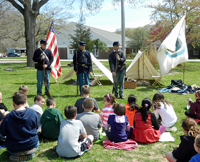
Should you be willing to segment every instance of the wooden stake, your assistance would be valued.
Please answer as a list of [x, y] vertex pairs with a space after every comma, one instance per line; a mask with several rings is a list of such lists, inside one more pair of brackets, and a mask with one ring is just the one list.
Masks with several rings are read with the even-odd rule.
[[185, 62], [183, 65], [183, 82], [184, 84], [184, 80], [185, 70]]

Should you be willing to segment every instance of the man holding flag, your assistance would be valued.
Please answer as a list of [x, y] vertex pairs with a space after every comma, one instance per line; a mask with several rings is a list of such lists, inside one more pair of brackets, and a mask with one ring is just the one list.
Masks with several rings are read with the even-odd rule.
[[[48, 91], [50, 87], [50, 77], [51, 65], [54, 59], [51, 50], [45, 48], [47, 44], [46, 39], [42, 39], [40, 42], [40, 45], [41, 47], [37, 49], [34, 53], [33, 57], [33, 61], [36, 62], [35, 67], [37, 70], [37, 95], [42, 95], [42, 87], [45, 73], [44, 75], [44, 73], [43, 69], [45, 69], [46, 73], [47, 85]], [[45, 87], [45, 94], [47, 94], [47, 90]]]
[[[47, 39], [42, 39], [40, 42], [41, 47], [35, 51], [33, 58], [34, 61], [38, 63], [36, 63], [37, 75], [37, 94], [42, 94], [42, 86], [44, 78], [44, 76], [46, 76], [47, 82], [47, 89], [45, 86], [45, 94], [49, 96], [48, 97], [50, 96], [49, 90], [50, 86], [50, 71], [57, 83], [57, 78], [61, 76], [62, 74], [61, 65], [58, 50], [57, 45], [57, 41], [55, 33], [54, 24], [53, 19], [47, 36]], [[44, 75], [44, 72], [46, 69], [46, 75]], [[45, 69], [43, 72], [43, 68], [45, 68]]]

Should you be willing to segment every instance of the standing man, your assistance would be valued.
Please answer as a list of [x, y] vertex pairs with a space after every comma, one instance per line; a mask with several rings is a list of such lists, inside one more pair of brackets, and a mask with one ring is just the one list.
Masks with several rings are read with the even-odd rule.
[[[36, 62], [35, 67], [37, 70], [37, 95], [42, 95], [42, 87], [44, 79], [44, 75], [43, 68], [45, 68], [47, 80], [47, 86], [49, 91], [50, 87], [50, 77], [51, 65], [53, 61], [53, 56], [51, 50], [45, 48], [47, 44], [46, 39], [42, 39], [40, 42], [40, 46], [42, 46], [39, 48], [34, 52], [33, 61]], [[45, 93], [47, 96], [47, 90], [45, 87]]]
[[73, 57], [74, 70], [78, 76], [78, 80], [79, 84], [80, 93], [82, 96], [81, 91], [81, 89], [83, 85], [83, 75], [84, 77], [86, 86], [87, 85], [89, 85], [89, 75], [92, 70], [92, 63], [91, 56], [89, 51], [85, 50], [85, 45], [87, 44], [83, 41], [80, 41], [79, 46], [80, 50], [76, 51]]
[[124, 78], [126, 71], [126, 67], [125, 63], [126, 59], [125, 56], [122, 51], [119, 50], [119, 42], [117, 41], [116, 40], [113, 44], [113, 51], [109, 56], [109, 62], [111, 71], [113, 76], [114, 84], [114, 91], [116, 99], [118, 96], [118, 83], [119, 85], [119, 95], [121, 99], [124, 99], [123, 93], [124, 89]]

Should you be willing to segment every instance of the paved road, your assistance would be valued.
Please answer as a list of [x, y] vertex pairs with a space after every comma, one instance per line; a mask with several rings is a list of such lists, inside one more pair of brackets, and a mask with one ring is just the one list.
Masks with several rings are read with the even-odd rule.
[[0, 59], [0, 63], [25, 63], [28, 61], [25, 59]]

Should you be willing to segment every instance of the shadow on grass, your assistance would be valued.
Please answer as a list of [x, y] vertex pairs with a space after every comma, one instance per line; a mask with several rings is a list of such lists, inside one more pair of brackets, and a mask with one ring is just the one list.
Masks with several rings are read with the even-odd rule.
[[44, 151], [36, 156], [39, 157], [45, 157], [49, 160], [52, 160], [60, 158], [59, 157], [56, 152], [56, 147], [49, 149]]
[[22, 85], [35, 85], [36, 83], [37, 82], [31, 83], [32, 82], [26, 83], [28, 82], [24, 83], [15, 83], [13, 84]]
[[103, 95], [102, 97], [101, 97], [96, 98], [95, 96], [95, 100], [98, 101], [102, 101], [103, 103]]
[[53, 140], [45, 138], [41, 135], [40, 134], [39, 139], [40, 143], [46, 143], [58, 141], [57, 139], [55, 140]]
[[35, 95], [27, 95], [28, 98], [31, 98], [37, 96]]
[[144, 87], [140, 86], [138, 87], [134, 90], [139, 91], [144, 91], [145, 92], [155, 90], [159, 90], [156, 88], [152, 87], [148, 86], [150, 87]]
[[[61, 84], [74, 85], [72, 84], [74, 81], [74, 79], [69, 79], [71, 80], [62, 81], [62, 80], [58, 82]], [[109, 80], [100, 80], [101, 84], [104, 85], [113, 85], [111, 81]], [[94, 85], [97, 86], [98, 86], [98, 84]], [[76, 85], [75, 84], [75, 86], [76, 86]], [[92, 85], [92, 87], [93, 87], [93, 86]]]
[[[61, 98], [72, 97], [77, 98], [77, 95], [52, 95], [52, 97], [63, 97]], [[79, 95], [78, 97], [80, 97]]]
[[71, 161], [76, 159], [80, 157], [70, 158], [66, 158], [58, 156], [58, 154], [56, 152], [56, 147], [54, 147], [52, 148], [47, 150], [42, 152], [43, 153], [38, 154], [37, 157], [44, 157], [44, 156], [49, 160], [58, 160]]

